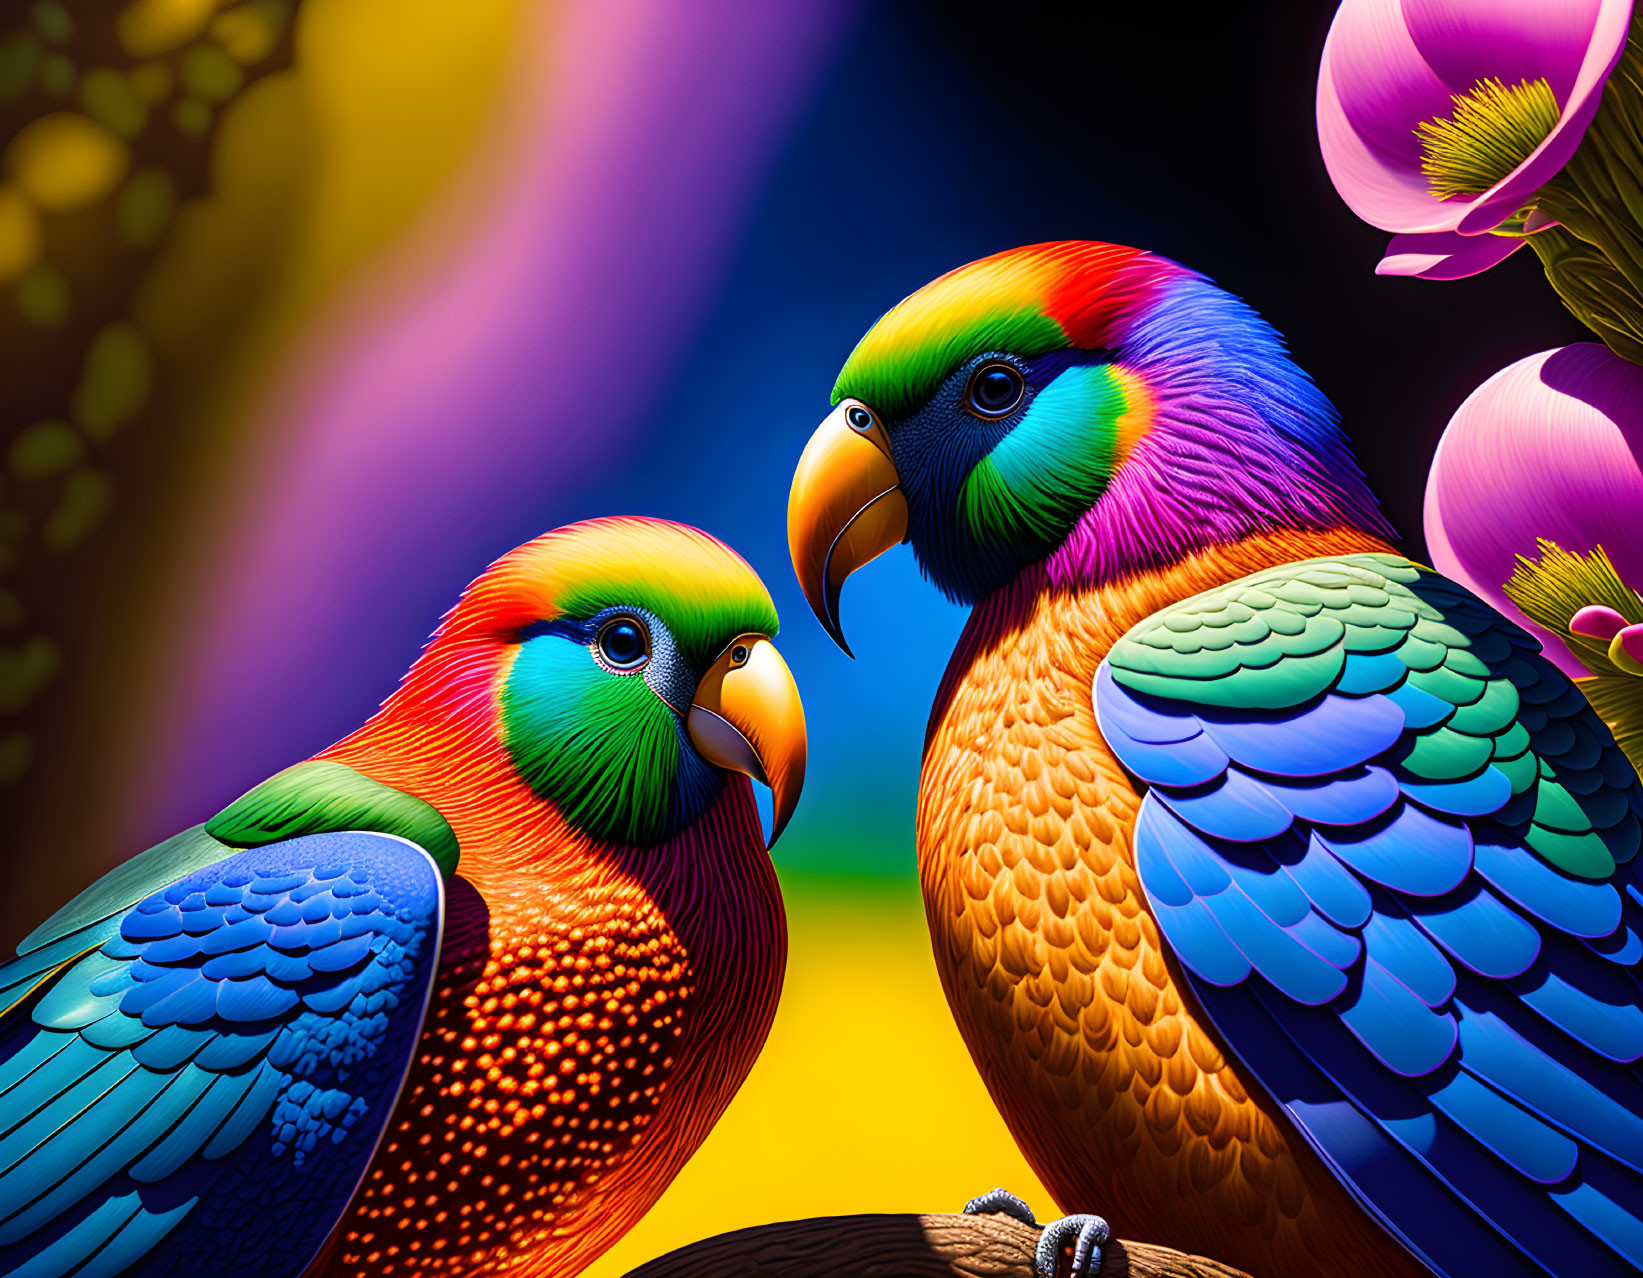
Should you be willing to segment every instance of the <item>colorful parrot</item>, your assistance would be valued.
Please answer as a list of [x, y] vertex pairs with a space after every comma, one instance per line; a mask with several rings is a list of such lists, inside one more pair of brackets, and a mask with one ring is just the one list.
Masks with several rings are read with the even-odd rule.
[[556, 530], [505, 555], [468, 589], [380, 713], [337, 745], [263, 783], [216, 816], [121, 865], [41, 925], [0, 973], [0, 1273], [29, 1278], [129, 1275], [574, 1275], [645, 1213], [713, 1125], [751, 1068], [774, 1015], [786, 957], [784, 915], [748, 777], [770, 784], [777, 835], [795, 808], [805, 768], [804, 714], [790, 673], [770, 641], [778, 620], [767, 590], [745, 562], [708, 534], [664, 521], [608, 518]]
[[[886, 313], [850, 354], [794, 478], [788, 529], [799, 582], [834, 638], [844, 577], [905, 538], [937, 587], [974, 608], [929, 718], [916, 824], [919, 871], [937, 967], [956, 1020], [993, 1098], [1037, 1173], [1063, 1209], [1111, 1212], [1128, 1235], [1212, 1255], [1259, 1274], [1614, 1275], [1643, 1266], [1643, 877], [1638, 873], [1643, 785], [1581, 693], [1524, 632], [1449, 580], [1399, 555], [1327, 400], [1248, 305], [1171, 260], [1120, 246], [1070, 241], [1000, 253], [935, 280]], [[1080, 1273], [1099, 1265], [1100, 1218], [1073, 1215], [1040, 1236], [1040, 1260], [1076, 1238]], [[999, 1191], [975, 1206], [1031, 1212]]]

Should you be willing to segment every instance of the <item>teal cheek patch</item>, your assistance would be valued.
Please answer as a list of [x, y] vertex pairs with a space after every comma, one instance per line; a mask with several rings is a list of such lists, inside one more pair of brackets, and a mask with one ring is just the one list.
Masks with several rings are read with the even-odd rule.
[[1071, 366], [1036, 395], [1024, 419], [967, 475], [959, 497], [962, 525], [978, 543], [1012, 545], [1033, 557], [1059, 542], [1105, 490], [1115, 465], [1119, 422], [1129, 405], [1124, 389], [1108, 365]]
[[668, 836], [681, 754], [677, 716], [647, 686], [641, 674], [615, 675], [598, 666], [585, 646], [559, 635], [543, 635], [524, 643], [507, 677], [500, 701], [502, 735], [515, 767], [537, 795], [553, 802], [569, 823], [599, 841], [644, 845]]

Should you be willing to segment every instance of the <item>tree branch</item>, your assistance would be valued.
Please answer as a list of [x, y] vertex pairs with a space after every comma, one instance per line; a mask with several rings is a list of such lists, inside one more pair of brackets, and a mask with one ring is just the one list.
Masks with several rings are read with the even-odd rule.
[[[822, 1278], [1034, 1278], [1033, 1259], [1039, 1232], [1003, 1215], [864, 1215], [816, 1218], [770, 1224], [719, 1235], [667, 1254], [629, 1273], [628, 1278]], [[1211, 1260], [1144, 1243], [1113, 1240], [1104, 1245], [1101, 1278], [1250, 1278], [1243, 1272]], [[1061, 1262], [1063, 1274], [1070, 1260], [1070, 1245]]]

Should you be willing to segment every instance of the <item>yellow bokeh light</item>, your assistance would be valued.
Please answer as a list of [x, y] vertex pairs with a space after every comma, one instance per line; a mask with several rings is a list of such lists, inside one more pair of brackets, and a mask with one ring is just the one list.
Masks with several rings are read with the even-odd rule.
[[216, 17], [211, 23], [211, 34], [229, 56], [239, 62], [249, 64], [259, 62], [271, 53], [278, 38], [280, 24], [284, 19], [283, 6], [265, 0], [261, 3], [243, 4]]
[[149, 58], [176, 48], [197, 36], [205, 27], [217, 6], [217, 0], [137, 0], [120, 13], [118, 20], [119, 39], [125, 50], [135, 58]]
[[0, 282], [8, 281], [16, 277], [36, 259], [40, 245], [40, 231], [37, 215], [32, 207], [14, 187], [0, 187]]
[[49, 211], [65, 211], [89, 205], [109, 194], [127, 171], [128, 155], [125, 146], [104, 128], [82, 114], [59, 111], [42, 117], [24, 127], [5, 150], [5, 169], [20, 191], [39, 208]]

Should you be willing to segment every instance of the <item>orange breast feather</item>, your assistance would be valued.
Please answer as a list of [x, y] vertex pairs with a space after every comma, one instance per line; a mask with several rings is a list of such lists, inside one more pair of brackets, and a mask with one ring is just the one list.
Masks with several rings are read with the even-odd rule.
[[1204, 1253], [1259, 1274], [1412, 1275], [1424, 1273], [1354, 1202], [1264, 1095], [1253, 1094], [1193, 1002], [1151, 919], [1132, 861], [1130, 836], [1140, 797], [1100, 736], [1093, 713], [1092, 681], [1106, 649], [1137, 620], [1176, 600], [1286, 559], [1381, 548], [1360, 535], [1255, 539], [1197, 557], [1169, 571], [1102, 588], [1057, 591], [1041, 580], [1025, 580], [978, 606], [948, 672], [927, 739], [918, 812], [919, 870], [937, 965], [956, 1020], [991, 1094], [1027, 1157], [1063, 1210], [1103, 1213], [1117, 1234]]
[[559, 817], [508, 774], [493, 750], [471, 750], [467, 766], [431, 766], [397, 739], [381, 742], [389, 727], [346, 741], [328, 753], [386, 783], [427, 798], [452, 822], [463, 857], [450, 889], [441, 961], [422, 1039], [389, 1127], [360, 1189], [309, 1278], [410, 1278], [414, 1275], [504, 1274], [549, 1278], [578, 1272], [638, 1222], [704, 1138], [748, 1074], [773, 1019], [785, 963], [785, 923], [778, 889], [747, 778], [729, 778], [718, 801], [692, 826], [654, 849], [601, 849], [569, 833]]

